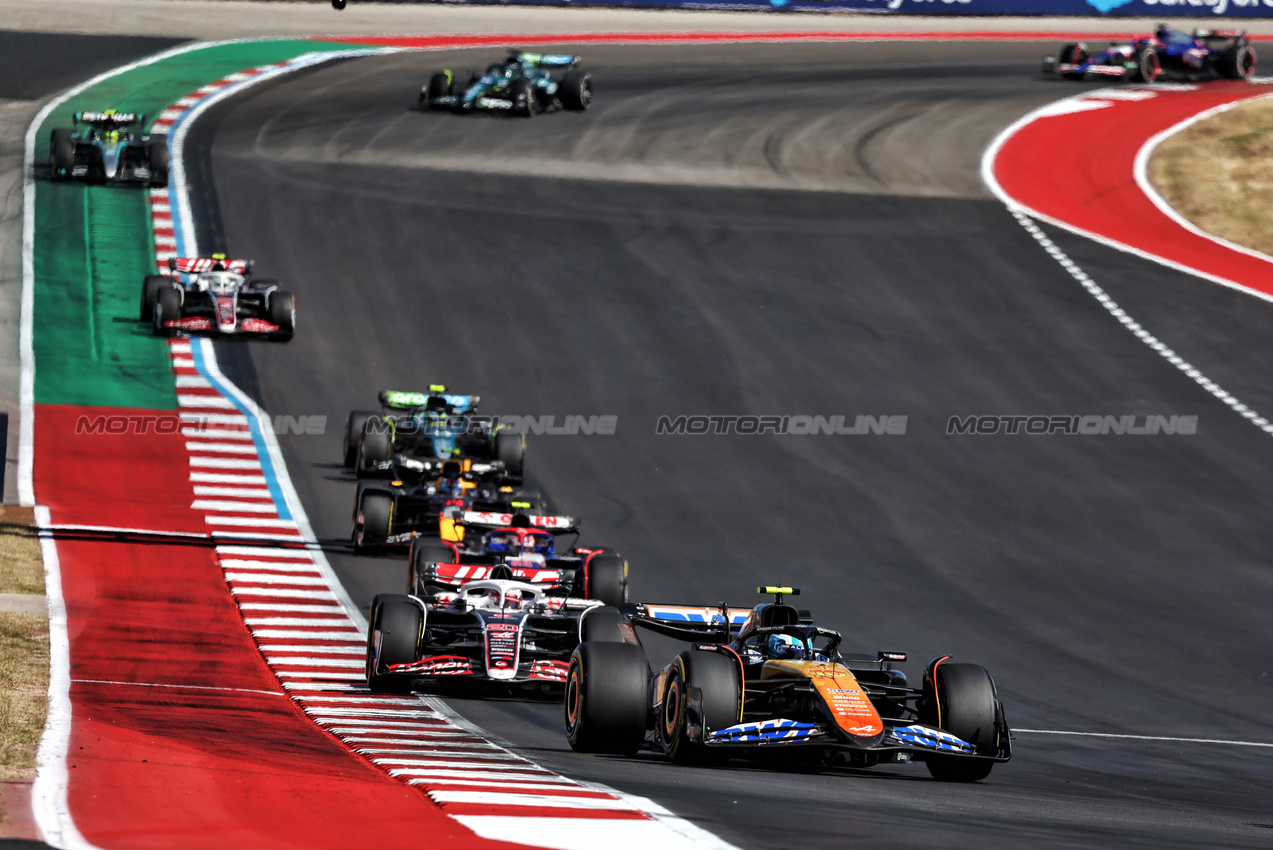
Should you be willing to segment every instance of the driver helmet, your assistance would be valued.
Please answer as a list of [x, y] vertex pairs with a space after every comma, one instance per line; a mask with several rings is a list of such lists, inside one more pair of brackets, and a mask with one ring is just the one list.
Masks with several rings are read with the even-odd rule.
[[446, 418], [445, 414], [435, 410], [426, 409], [415, 414], [413, 418], [418, 429], [426, 433], [434, 434], [440, 431], [445, 430]]
[[509, 588], [504, 595], [504, 607], [509, 608], [521, 609], [529, 601], [521, 589], [513, 588]]
[[782, 634], [772, 634], [768, 638], [766, 646], [769, 657], [775, 659], [801, 659], [804, 655], [804, 646], [800, 640], [790, 635]]
[[547, 557], [553, 557], [553, 538], [551, 534], [537, 533], [529, 533], [522, 536], [521, 540], [523, 553], [538, 554]]
[[518, 552], [520, 548], [519, 542], [516, 537], [515, 533], [503, 532], [492, 532], [487, 535], [485, 543], [486, 550], [491, 553], [499, 553]]
[[496, 589], [491, 587], [469, 588], [464, 595], [469, 607], [484, 609], [497, 609], [501, 607], [501, 593]]

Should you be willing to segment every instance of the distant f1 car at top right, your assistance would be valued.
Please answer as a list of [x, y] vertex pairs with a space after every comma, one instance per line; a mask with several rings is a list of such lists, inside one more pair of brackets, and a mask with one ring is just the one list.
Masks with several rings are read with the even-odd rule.
[[[434, 74], [420, 92], [418, 106], [423, 111], [446, 109], [459, 113], [478, 111], [499, 111], [524, 117], [560, 109], [585, 111], [592, 100], [592, 79], [590, 73], [577, 68], [580, 56], [531, 53], [511, 50], [504, 61], [493, 64], [481, 76], [471, 69], [463, 79], [449, 68]], [[561, 78], [554, 78], [549, 71], [565, 70]]]
[[1208, 78], [1242, 80], [1251, 78], [1256, 73], [1257, 57], [1243, 30], [1196, 29], [1191, 35], [1160, 24], [1152, 36], [1136, 38], [1126, 43], [1113, 43], [1103, 51], [1093, 52], [1082, 42], [1062, 45], [1057, 56], [1046, 56], [1043, 60], [1043, 73], [1074, 80], [1117, 79], [1140, 83], [1152, 83], [1162, 78], [1192, 81]]

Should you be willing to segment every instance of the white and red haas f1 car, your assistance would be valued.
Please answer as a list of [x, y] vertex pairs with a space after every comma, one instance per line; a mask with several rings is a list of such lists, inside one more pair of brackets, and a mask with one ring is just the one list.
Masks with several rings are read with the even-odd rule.
[[208, 333], [222, 335], [261, 335], [280, 341], [292, 338], [295, 325], [295, 301], [292, 294], [280, 288], [278, 281], [252, 278], [252, 261], [216, 255], [206, 258], [177, 258], [168, 260], [169, 275], [147, 275], [143, 282], [140, 310], [140, 321], [151, 323], [155, 335], [171, 336], [181, 333]]
[[[366, 663], [366, 678], [371, 691], [402, 693], [444, 685], [478, 687], [488, 691], [560, 693], [566, 679], [571, 654], [582, 640], [620, 640], [620, 612], [596, 601], [571, 598], [560, 588], [544, 588], [504, 577], [467, 582], [454, 593], [428, 597], [380, 594], [373, 601], [369, 624]], [[508, 567], [496, 567], [497, 574], [507, 576]]]
[[514, 514], [485, 511], [465, 511], [454, 525], [464, 531], [461, 541], [453, 543], [420, 535], [412, 540], [408, 566], [407, 593], [445, 599], [457, 593], [466, 582], [503, 577], [545, 590], [616, 606], [626, 603], [628, 595], [628, 564], [614, 549], [598, 547], [559, 547], [558, 535], [579, 536], [579, 524], [573, 517]]

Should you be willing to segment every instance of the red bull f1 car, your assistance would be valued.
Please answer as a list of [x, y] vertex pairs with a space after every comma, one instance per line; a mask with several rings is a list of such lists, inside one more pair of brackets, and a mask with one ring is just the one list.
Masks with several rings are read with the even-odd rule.
[[463, 458], [440, 462], [439, 468], [421, 461], [404, 460], [394, 464], [387, 480], [361, 482], [355, 496], [352, 537], [355, 548], [361, 550], [411, 545], [417, 538], [440, 538], [445, 541], [460, 541], [463, 536], [463, 527], [459, 520], [466, 511], [542, 513], [543, 498], [538, 492], [519, 489], [500, 461], [483, 462]]
[[168, 260], [170, 275], [148, 275], [143, 280], [139, 320], [151, 323], [154, 334], [171, 337], [179, 333], [206, 333], [222, 335], [260, 335], [280, 341], [292, 338], [295, 325], [295, 301], [292, 294], [280, 288], [278, 281], [252, 278], [252, 261], [226, 258], [223, 254], [205, 258], [176, 258]]
[[1126, 80], [1141, 83], [1152, 83], [1163, 77], [1191, 81], [1207, 77], [1231, 79], [1248, 79], [1256, 73], [1257, 57], [1242, 30], [1197, 29], [1191, 35], [1160, 24], [1153, 36], [1136, 38], [1126, 43], [1114, 43], [1102, 50], [1090, 50], [1085, 43], [1072, 43], [1061, 46], [1057, 56], [1043, 57], [1043, 73], [1073, 80], [1094, 79]]
[[51, 132], [49, 155], [50, 173], [53, 179], [80, 178], [90, 181], [137, 182], [158, 186], [168, 184], [169, 153], [165, 136], [152, 136], [142, 131], [146, 115], [109, 109], [101, 112], [76, 112], [73, 116], [74, 128], [56, 128]]
[[620, 617], [616, 609], [603, 607], [599, 602], [572, 598], [560, 590], [502, 578], [466, 582], [453, 593], [431, 597], [379, 594], [373, 601], [369, 625], [366, 664], [367, 685], [373, 692], [406, 692], [443, 685], [497, 688], [505, 693], [544, 691], [559, 694], [565, 681], [572, 651], [584, 640], [611, 641], [618, 637]]
[[[664, 753], [679, 763], [703, 763], [735, 756], [856, 767], [923, 762], [936, 780], [974, 781], [986, 778], [995, 764], [1011, 759], [1011, 734], [993, 682], [986, 668], [940, 656], [927, 665], [921, 687], [912, 687], [893, 664], [907, 659], [900, 651], [859, 657], [840, 653], [841, 634], [818, 626], [807, 613], [783, 603], [783, 595], [798, 593], [798, 589], [769, 587], [759, 591], [777, 594], [777, 601], [746, 610], [649, 605], [628, 606], [611, 642], [583, 641], [571, 657], [565, 693], [565, 727], [573, 750], [631, 755], [643, 747]], [[646, 630], [693, 644], [653, 675], [636, 632]]]
[[569, 597], [591, 599], [613, 607], [626, 603], [628, 595], [628, 563], [613, 549], [598, 547], [559, 546], [557, 536], [579, 537], [579, 523], [572, 517], [469, 511], [456, 524], [464, 531], [457, 543], [418, 536], [412, 543], [409, 557], [407, 585], [408, 593], [445, 599], [469, 581], [502, 576]]

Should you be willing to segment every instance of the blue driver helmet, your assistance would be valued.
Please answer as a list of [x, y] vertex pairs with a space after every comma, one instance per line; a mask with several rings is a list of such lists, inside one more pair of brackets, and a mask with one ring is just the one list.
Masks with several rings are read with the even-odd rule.
[[768, 657], [775, 659], [800, 659], [804, 657], [804, 646], [800, 640], [792, 636], [784, 634], [773, 634], [768, 637], [767, 645]]
[[523, 550], [527, 552], [539, 554], [549, 558], [553, 557], [553, 538], [551, 534], [535, 533], [530, 533], [523, 536]]
[[519, 551], [520, 543], [516, 534], [508, 532], [492, 532], [487, 535], [485, 542], [485, 548], [488, 552], [502, 554], [511, 552], [515, 553]]

